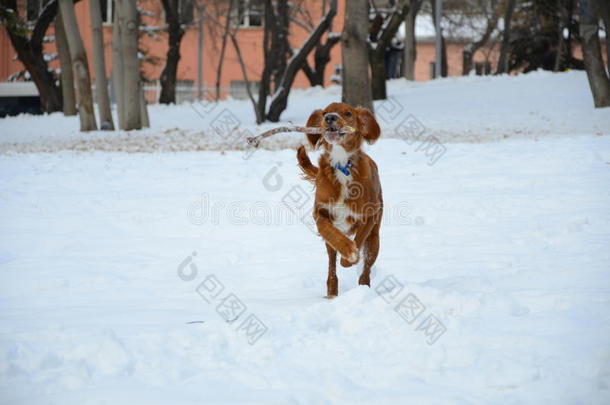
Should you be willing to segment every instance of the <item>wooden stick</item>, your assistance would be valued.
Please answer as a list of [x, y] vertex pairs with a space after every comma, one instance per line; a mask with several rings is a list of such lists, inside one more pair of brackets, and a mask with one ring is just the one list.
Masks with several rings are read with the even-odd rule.
[[[246, 139], [249, 145], [256, 147], [260, 146], [260, 141], [263, 139], [278, 133], [295, 132], [300, 132], [310, 134], [322, 134], [324, 130], [319, 127], [288, 126], [282, 126], [264, 132], [255, 137], [249, 137]], [[354, 129], [351, 127], [345, 127], [340, 129], [342, 133], [349, 133], [354, 132]]]
[[261, 140], [268, 137], [278, 133], [293, 132], [297, 132], [317, 134], [322, 134], [322, 128], [316, 127], [290, 126], [282, 126], [264, 132], [255, 137], [249, 137], [246, 139], [249, 145], [254, 147], [258, 147]]

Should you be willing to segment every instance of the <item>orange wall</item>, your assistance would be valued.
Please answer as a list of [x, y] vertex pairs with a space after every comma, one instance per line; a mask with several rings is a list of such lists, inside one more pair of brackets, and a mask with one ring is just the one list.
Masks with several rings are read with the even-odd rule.
[[[249, 80], [258, 80], [262, 69], [263, 54], [262, 45], [263, 28], [241, 28], [237, 34], [243, 58], [246, 64]], [[222, 27], [217, 23], [207, 21], [204, 25], [203, 84], [213, 88], [216, 80], [216, 71], [220, 53], [221, 41], [219, 33], [214, 36], [213, 31], [221, 31]], [[167, 49], [167, 33], [160, 31], [150, 35], [141, 35], [140, 48], [145, 51], [148, 57], [158, 60], [156, 64], [142, 63], [142, 70], [147, 78], [154, 80], [159, 78], [163, 68]], [[194, 80], [196, 86], [197, 72], [198, 29], [196, 25], [188, 29], [183, 38], [181, 45], [181, 58], [178, 71], [178, 80]], [[22, 63], [14, 59], [16, 54], [4, 29], [0, 33], [0, 81], [6, 80], [9, 75], [23, 69]], [[228, 41], [222, 72], [221, 87], [228, 88], [233, 80], [243, 81], [243, 77], [236, 53], [230, 41]], [[90, 67], [92, 62], [90, 21], [89, 14], [89, 2], [81, 1], [75, 5], [75, 11], [83, 41], [87, 50]], [[139, 6], [154, 13], [156, 17], [144, 16], [145, 24], [151, 26], [161, 26], [162, 8], [159, 1], [151, 0], [139, 0]], [[111, 74], [111, 48], [112, 26], [104, 25], [104, 38], [107, 76]], [[293, 24], [290, 39], [292, 47], [299, 48], [309, 34], [303, 29]], [[332, 51], [332, 60], [327, 66], [326, 76], [327, 81], [333, 73], [334, 66], [340, 63], [340, 46], [335, 46]], [[334, 18], [333, 31], [340, 31], [342, 27], [343, 13], [343, 2], [339, 2], [339, 14]], [[315, 21], [319, 20], [321, 13], [320, 1], [310, 1], [311, 13]], [[304, 74], [300, 72], [295, 81], [295, 87], [308, 87], [308, 82]], [[44, 53], [56, 53], [55, 43], [46, 43]], [[52, 70], [60, 67], [57, 59], [49, 63]], [[54, 35], [54, 26], [50, 25], [47, 35]], [[195, 11], [195, 19], [199, 18]], [[224, 25], [224, 20], [218, 22]]]

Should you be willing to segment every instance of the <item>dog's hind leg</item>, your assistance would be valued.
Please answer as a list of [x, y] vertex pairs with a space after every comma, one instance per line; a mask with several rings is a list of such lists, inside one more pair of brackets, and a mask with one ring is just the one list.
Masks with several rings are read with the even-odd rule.
[[370, 276], [371, 268], [375, 262], [377, 258], [379, 250], [379, 225], [377, 224], [371, 231], [369, 235], [364, 244], [364, 263], [363, 270], [359, 278], [359, 285], [366, 285], [370, 287]]
[[327, 294], [326, 298], [332, 298], [338, 296], [338, 279], [336, 273], [337, 251], [331, 247], [327, 242], [326, 247], [329, 261], [328, 266], [327, 290]]

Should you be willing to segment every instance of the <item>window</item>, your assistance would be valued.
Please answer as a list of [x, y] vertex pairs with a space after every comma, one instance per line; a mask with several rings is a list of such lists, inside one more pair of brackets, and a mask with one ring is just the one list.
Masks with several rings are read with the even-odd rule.
[[[230, 94], [232, 98], [237, 99], [246, 99], [249, 97], [248, 95], [246, 83], [245, 81], [231, 81], [230, 86]], [[249, 81], [250, 89], [254, 94], [258, 93], [259, 87], [259, 82]]]
[[101, 13], [102, 19], [103, 24], [112, 24], [114, 15], [113, 15], [115, 4], [115, 0], [100, 0]]
[[241, 27], [261, 27], [263, 20], [263, 6], [261, 0], [238, 0], [237, 5], [237, 9], [234, 14], [235, 24]]

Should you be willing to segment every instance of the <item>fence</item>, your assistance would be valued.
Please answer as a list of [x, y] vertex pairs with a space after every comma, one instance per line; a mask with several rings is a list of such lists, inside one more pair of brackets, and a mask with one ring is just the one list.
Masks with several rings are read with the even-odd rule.
[[[201, 97], [199, 97], [197, 86], [185, 85], [176, 85], [176, 103], [191, 102], [200, 99], [215, 99], [216, 93], [215, 87], [202, 87], [201, 92]], [[143, 88], [145, 98], [148, 104], [158, 104], [161, 91], [161, 86], [159, 81], [153, 82], [155, 83], [145, 84]], [[220, 99], [224, 99], [233, 95], [231, 88], [220, 88]], [[116, 95], [110, 79], [109, 81], [110, 98], [112, 104], [116, 104]], [[95, 98], [95, 85], [92, 85], [93, 93]]]

